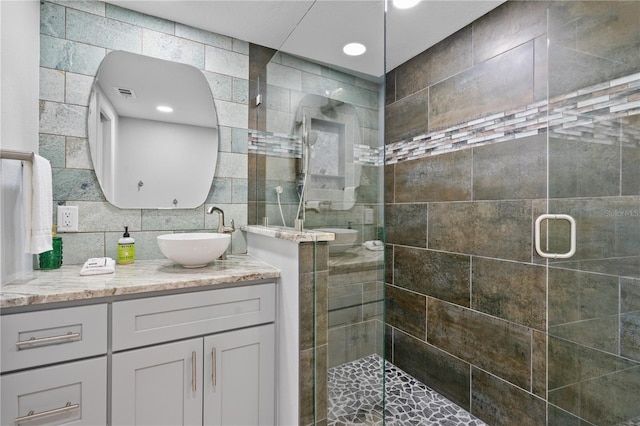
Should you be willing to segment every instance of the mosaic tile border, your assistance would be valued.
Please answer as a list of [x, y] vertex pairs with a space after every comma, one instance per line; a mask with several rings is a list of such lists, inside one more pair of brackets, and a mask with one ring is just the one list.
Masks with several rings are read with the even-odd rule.
[[495, 143], [548, 132], [553, 136], [582, 141], [609, 144], [621, 142], [625, 146], [640, 147], [640, 131], [626, 131], [621, 135], [620, 125], [614, 120], [640, 114], [640, 72], [631, 75], [581, 89], [546, 100], [469, 121], [455, 126], [395, 142], [386, 145], [385, 164], [392, 164], [491, 143]]
[[[248, 149], [249, 153], [265, 155], [282, 158], [302, 158], [302, 142], [300, 137], [290, 135], [282, 133], [268, 132], [253, 130], [249, 130], [248, 139]], [[374, 166], [378, 166], [383, 164], [383, 148], [373, 148], [363, 144], [358, 144], [354, 146], [354, 162], [358, 164]]]
[[373, 425], [380, 426], [384, 424], [398, 426], [427, 424], [457, 426], [487, 426], [484, 422], [474, 417], [467, 412], [389, 362], [385, 362], [385, 386], [386, 398], [384, 423], [382, 416], [382, 358], [375, 354], [329, 369], [328, 376], [328, 426], [357, 425]]

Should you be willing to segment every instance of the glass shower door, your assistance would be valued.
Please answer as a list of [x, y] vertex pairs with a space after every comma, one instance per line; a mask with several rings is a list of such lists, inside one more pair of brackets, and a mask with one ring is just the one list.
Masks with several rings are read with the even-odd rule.
[[[640, 1], [577, 1], [551, 3], [548, 12], [548, 199], [540, 204], [536, 213], [567, 214], [574, 218], [576, 231], [575, 254], [568, 259], [540, 258], [548, 267], [548, 330], [547, 353], [549, 425], [593, 424], [598, 425], [627, 425], [640, 423]], [[570, 225], [566, 220], [546, 220], [542, 227], [543, 252], [565, 253], [571, 250]]]

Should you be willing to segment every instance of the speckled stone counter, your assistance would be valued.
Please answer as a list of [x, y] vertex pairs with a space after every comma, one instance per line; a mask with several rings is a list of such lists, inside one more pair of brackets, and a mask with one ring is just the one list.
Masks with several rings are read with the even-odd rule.
[[97, 298], [190, 288], [231, 283], [279, 278], [280, 274], [279, 270], [249, 255], [229, 255], [227, 260], [217, 260], [202, 268], [186, 269], [166, 259], [137, 261], [130, 265], [116, 265], [115, 273], [90, 276], [80, 276], [81, 265], [68, 265], [56, 270], [44, 271], [37, 270], [22, 278], [0, 287], [0, 308], [17, 307], [59, 302], [69, 302]]
[[256, 225], [244, 225], [241, 229], [246, 232], [284, 240], [294, 242], [308, 242], [333, 241], [335, 237], [334, 233], [314, 230], [297, 231], [293, 228], [275, 227], [268, 227]]

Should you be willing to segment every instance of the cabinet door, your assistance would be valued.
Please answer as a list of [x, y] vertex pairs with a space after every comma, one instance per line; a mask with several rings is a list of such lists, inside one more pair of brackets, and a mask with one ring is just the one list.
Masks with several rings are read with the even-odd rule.
[[114, 354], [112, 358], [112, 425], [150, 425], [154, 426], [167, 425], [175, 426], [182, 425], [202, 425], [202, 338], [188, 340]]
[[274, 425], [275, 385], [274, 367], [275, 363], [274, 346], [274, 324], [227, 332], [205, 337], [204, 348], [204, 375], [204, 425], [234, 426], [245, 425]]
[[107, 420], [107, 364], [106, 357], [73, 362], [50, 367], [44, 367], [22, 372], [4, 375], [0, 379], [1, 408], [0, 425], [86, 425], [90, 426], [105, 425]]

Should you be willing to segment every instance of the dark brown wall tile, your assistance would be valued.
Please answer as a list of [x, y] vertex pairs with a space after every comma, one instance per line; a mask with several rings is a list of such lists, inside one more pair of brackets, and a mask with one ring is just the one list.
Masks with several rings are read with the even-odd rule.
[[467, 26], [434, 46], [411, 59], [395, 69], [396, 83], [396, 99], [401, 99], [460, 72], [472, 66], [472, 33], [471, 26]]
[[482, 312], [526, 326], [542, 330], [546, 330], [546, 269], [542, 266], [480, 258], [474, 258], [472, 269], [472, 308]]
[[620, 282], [621, 286], [621, 292], [620, 309], [621, 313], [627, 313], [629, 312], [640, 311], [640, 279], [625, 278], [621, 278]]
[[635, 148], [623, 147], [622, 160], [622, 195], [640, 195], [640, 148]]
[[385, 282], [393, 285], [393, 271], [394, 255], [395, 249], [394, 251], [394, 246], [390, 244], [386, 244], [385, 249]]
[[608, 317], [585, 320], [576, 322], [549, 327], [549, 335], [566, 339], [589, 348], [594, 348], [606, 352], [617, 354], [620, 346], [619, 335], [619, 320], [617, 315]]
[[429, 203], [428, 248], [430, 249], [522, 261], [530, 261], [531, 257], [532, 238], [531, 201], [500, 201], [496, 202], [450, 203]]
[[565, 269], [554, 268], [549, 268], [548, 279], [549, 299], [549, 322], [550, 326], [588, 319], [598, 318], [613, 315], [617, 315], [619, 302], [618, 291], [618, 281], [617, 277]]
[[328, 395], [328, 346], [325, 344], [317, 347], [315, 354], [315, 408], [316, 422], [320, 422], [327, 417]]
[[470, 365], [422, 341], [396, 330], [394, 334], [394, 365], [411, 375], [437, 392], [469, 411], [470, 407]]
[[620, 355], [638, 361], [640, 361], [640, 312], [622, 314], [620, 317]]
[[472, 164], [471, 150], [462, 150], [450, 154], [446, 154], [398, 163], [395, 170], [395, 202], [403, 202], [448, 201], [466, 201], [471, 200]]
[[561, 93], [570, 91], [636, 72], [638, 68], [637, 57], [637, 47], [640, 42], [640, 18], [640, 3], [633, 1], [605, 2], [587, 2], [551, 2], [550, 12], [551, 30], [549, 35], [551, 40], [550, 53], [550, 88], [552, 96]]
[[[637, 364], [622, 359], [614, 355], [605, 353], [601, 351], [585, 347], [585, 346], [549, 335], [548, 362], [549, 391], [568, 386], [580, 382], [591, 380]], [[552, 400], [550, 392], [549, 401], [556, 403]]]
[[543, 1], [524, 2], [519, 1], [506, 2], [473, 23], [474, 59], [474, 64], [480, 63], [545, 34], [547, 30], [547, 2]]
[[385, 83], [385, 105], [388, 105], [396, 101], [396, 88], [395, 73], [395, 69], [386, 74]]
[[426, 340], [426, 297], [394, 286], [387, 285], [385, 297], [386, 317], [386, 322], [390, 325], [414, 336], [422, 340]]
[[314, 277], [312, 273], [306, 273], [300, 275], [299, 290], [299, 342], [300, 350], [305, 350], [313, 348], [314, 336]]
[[549, 77], [548, 72], [548, 58], [547, 37], [546, 36], [537, 37], [534, 41], [534, 101], [547, 100], [548, 81]]
[[554, 198], [612, 196], [619, 196], [620, 186], [620, 145], [609, 145], [579, 141], [572, 141], [550, 138], [549, 143], [549, 197]]
[[578, 417], [585, 420], [583, 424], [612, 425], [623, 424], [627, 421], [637, 418], [640, 414], [640, 407], [637, 403], [637, 391], [640, 387], [640, 368], [636, 364], [635, 368], [630, 368], [602, 376], [554, 391], [549, 394], [549, 401]]
[[429, 130], [440, 129], [472, 119], [498, 112], [517, 106], [531, 103], [533, 99], [533, 41], [487, 61], [479, 64], [450, 78], [430, 87], [429, 104]]
[[385, 206], [386, 242], [390, 244], [397, 244], [408, 245], [418, 247], [426, 247], [427, 238], [428, 204], [390, 204]]
[[479, 313], [466, 308], [429, 298], [428, 305], [427, 342], [470, 363], [499, 376], [524, 389], [530, 389], [531, 357], [531, 341], [530, 332], [527, 328]]
[[391, 203], [395, 202], [395, 165], [384, 165], [384, 203]]
[[542, 398], [546, 398], [547, 392], [547, 341], [547, 335], [543, 332], [532, 330], [532, 342], [533, 346], [532, 357], [532, 392], [536, 395]]
[[399, 100], [385, 107], [385, 144], [395, 142], [410, 137], [426, 133], [429, 128], [428, 123], [428, 106], [429, 90], [425, 89], [412, 95]]
[[398, 286], [429, 296], [467, 307], [470, 307], [470, 289], [469, 284], [470, 260], [468, 256], [438, 252], [429, 250], [398, 246], [394, 252], [394, 284]]
[[546, 135], [537, 135], [535, 136], [482, 146], [473, 149], [473, 195], [475, 200], [527, 199], [546, 198], [546, 155]]
[[308, 425], [313, 424], [314, 420], [315, 383], [314, 372], [314, 349], [309, 349], [300, 352], [299, 379], [299, 414], [300, 420], [299, 424], [304, 425]]
[[565, 411], [550, 404], [548, 406], [548, 421], [547, 426], [584, 426], [580, 418], [572, 415]]
[[328, 340], [328, 271], [321, 271], [316, 273], [315, 286], [314, 284], [315, 294], [314, 298], [315, 302], [315, 346], [326, 345]]
[[546, 425], [546, 404], [544, 400], [535, 396], [477, 368], [472, 368], [472, 390], [471, 413], [491, 425], [500, 426], [542, 426]]

